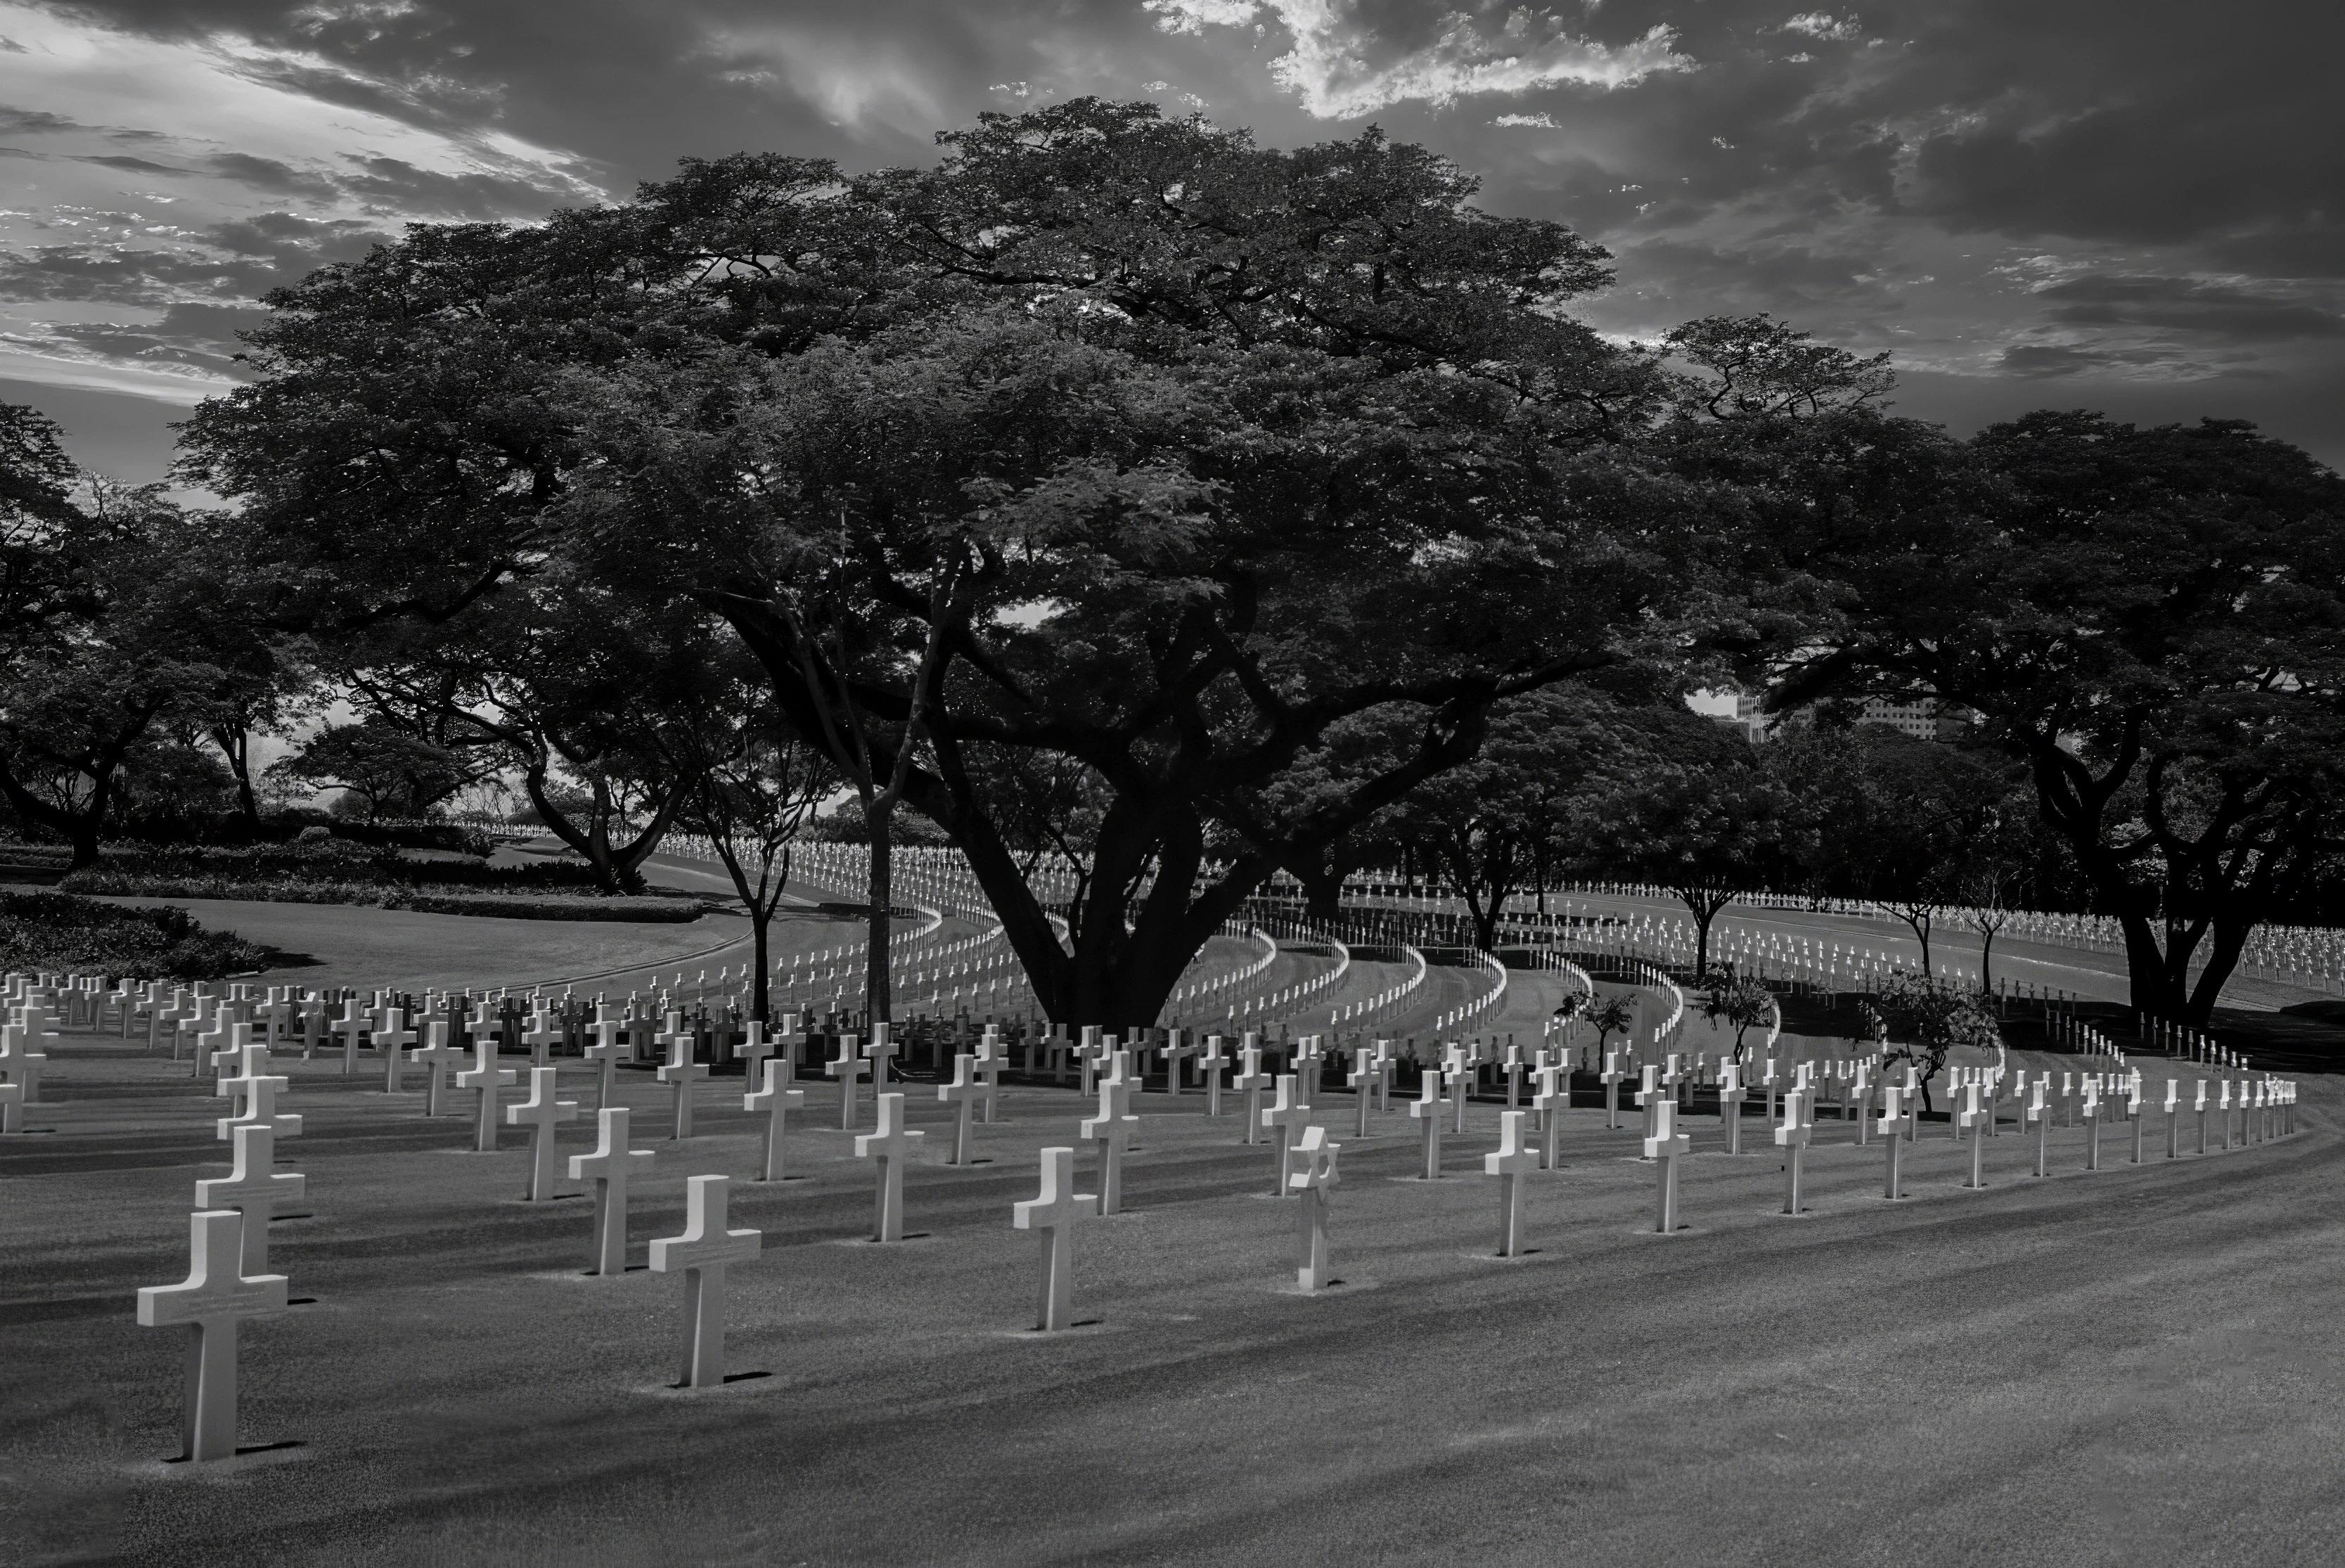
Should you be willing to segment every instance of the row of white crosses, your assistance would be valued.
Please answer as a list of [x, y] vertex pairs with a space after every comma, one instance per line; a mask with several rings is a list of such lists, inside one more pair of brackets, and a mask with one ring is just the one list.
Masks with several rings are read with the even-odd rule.
[[[265, 1275], [266, 1222], [277, 1201], [301, 1196], [302, 1177], [270, 1171], [275, 1137], [299, 1135], [300, 1120], [274, 1108], [286, 1080], [264, 1074], [267, 1045], [251, 1041], [252, 1024], [227, 1021], [216, 1027], [227, 1038], [208, 1058], [241, 1110], [218, 1124], [220, 1137], [235, 1137], [237, 1161], [230, 1177], [199, 1185], [191, 1239], [190, 1279], [141, 1294], [141, 1322], [191, 1324], [188, 1453], [208, 1459], [233, 1451], [234, 1323], [285, 1308], [283, 1277]], [[1087, 1033], [1086, 1068], [1105, 1054], [1112, 1064], [1099, 1084], [1101, 1113], [1081, 1128], [1100, 1152], [1101, 1194], [1072, 1193], [1070, 1150], [1045, 1150], [1042, 1196], [1017, 1207], [1018, 1226], [1046, 1232], [1040, 1327], [1066, 1326], [1073, 1217], [1121, 1208], [1121, 1165], [1138, 1119], [1129, 1112], [1132, 1058], [1094, 1030]], [[1335, 1184], [1335, 1146], [1310, 1120], [1304, 1076], [1279, 1074], [1274, 1105], [1262, 1109], [1260, 1048], [1249, 1035], [1234, 1085], [1248, 1095], [1246, 1142], [1266, 1129], [1278, 1142], [1277, 1192], [1298, 1196], [1297, 1279], [1306, 1291], [1328, 1285], [1325, 1195]], [[693, 1176], [686, 1234], [654, 1244], [654, 1268], [686, 1275], [682, 1382], [700, 1387], [722, 1378], [725, 1269], [757, 1252], [757, 1233], [726, 1227], [726, 1176]], [[1552, 1168], [1568, 1071], [1558, 1054], [1539, 1053], [1531, 1115], [1548, 1134], [1540, 1152], [1528, 1146], [1528, 1115], [1509, 1108], [1486, 1170], [1501, 1178], [1500, 1256], [1521, 1251], [1523, 1180], [1533, 1168]], [[598, 1114], [598, 1148], [570, 1162], [571, 1179], [594, 1184], [596, 1273], [624, 1268], [628, 1177], [654, 1156], [628, 1147], [628, 1112], [606, 1104]], [[881, 1094], [876, 1132], [857, 1139], [857, 1156], [876, 1161], [874, 1239], [902, 1239], [904, 1170], [925, 1136], [905, 1125], [903, 1095]], [[743, 1106], [769, 1113], [762, 1177], [780, 1179], [782, 1116], [804, 1106], [804, 1091], [790, 1087], [791, 1063], [754, 1025], [740, 1050], [755, 1083]], [[579, 1110], [556, 1097], [553, 1067], [533, 1068], [529, 1100], [504, 1112], [505, 1124], [528, 1126], [532, 1140], [528, 1196], [552, 1196], [554, 1128]], [[960, 1055], [939, 1099], [959, 1102], [953, 1163], [967, 1163], [972, 1107], [982, 1101], [990, 1122], [1002, 1046], [990, 1026], [978, 1054]], [[1646, 1153], [1662, 1166], [1661, 1226], [1675, 1227], [1676, 1164], [1690, 1142], [1675, 1126], [1674, 1084], [1665, 1093], [1650, 1066], [1639, 1099], [1649, 1109]], [[1438, 1176], [1439, 1111], [1451, 1111], [1462, 1131], [1465, 1096], [1481, 1055], [1478, 1044], [1449, 1046], [1440, 1080], [1450, 1087], [1450, 1105], [1435, 1107], [1432, 1074], [1413, 1115], [1426, 1124], [1429, 1176]], [[1787, 1211], [1799, 1212], [1799, 1166], [1812, 1116], [1812, 1064], [1802, 1064], [1775, 1140], [1787, 1150]], [[493, 1064], [494, 1040], [481, 1031], [473, 1067], [456, 1081], [480, 1094], [482, 1147], [490, 1146], [498, 1091], [515, 1076]], [[857, 1081], [892, 1050], [882, 1024], [867, 1048], [843, 1040], [842, 1123], [853, 1126]], [[1370, 1094], [1388, 1092], [1390, 1041], [1356, 1053], [1350, 1076], [1365, 1129]], [[1905, 1089], [1888, 1088], [1881, 1129], [1892, 1135], [1890, 1196], [1898, 1196], [1896, 1133], [1911, 1135]], [[1203, 1054], [1212, 1113], [1218, 1115], [1222, 1037], [1210, 1037]], [[2292, 1085], [2259, 1085], [2257, 1105], [2274, 1116], [2293, 1099]], [[678, 1078], [677, 1136], [689, 1135], [689, 1078]], [[1315, 1079], [1319, 1039], [1306, 1036], [1296, 1055]], [[1721, 1074], [1721, 1095], [1740, 1103], [1739, 1075], [1730, 1064]], [[1972, 1080], [1963, 1125], [1977, 1125], [1981, 1084]], [[2034, 1120], [2047, 1123], [2048, 1074], [2037, 1083]], [[2097, 1116], [2101, 1084], [2089, 1078], [2084, 1088], [2087, 1119]], [[666, 1041], [678, 1065], [680, 1019], [671, 1013]], [[1179, 1087], [1181, 1055], [1168, 1053], [1168, 1087]], [[1510, 1103], [1522, 1062], [1508, 1060]]]

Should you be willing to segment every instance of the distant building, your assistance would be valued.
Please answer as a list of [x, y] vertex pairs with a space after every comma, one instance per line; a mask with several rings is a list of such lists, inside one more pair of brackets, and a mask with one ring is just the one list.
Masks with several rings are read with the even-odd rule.
[[1762, 711], [1762, 698], [1744, 694], [1735, 694], [1733, 714], [1714, 716], [1721, 720], [1741, 729], [1747, 739], [1755, 744], [1765, 739], [1779, 720]]
[[[1860, 725], [1882, 725], [1918, 739], [1932, 741], [1952, 738], [1955, 726], [1974, 721], [1972, 710], [1926, 697], [1905, 699], [1877, 697], [1862, 698], [1855, 722]], [[1805, 708], [1787, 715], [1764, 712], [1762, 697], [1736, 693], [1732, 714], [1711, 713], [1716, 721], [1736, 728], [1753, 744], [1765, 740], [1785, 724], [1808, 722], [1813, 715]]]
[[1908, 700], [1868, 697], [1863, 702], [1856, 722], [1860, 725], [1882, 725], [1921, 740], [1939, 739], [1940, 705], [1935, 697], [1923, 697]]

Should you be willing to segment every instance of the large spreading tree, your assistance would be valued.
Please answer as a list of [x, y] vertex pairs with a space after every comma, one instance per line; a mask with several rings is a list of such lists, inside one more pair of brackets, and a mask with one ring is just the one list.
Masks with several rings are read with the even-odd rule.
[[1931, 696], [1980, 713], [1985, 736], [2026, 762], [2042, 820], [2067, 850], [2097, 911], [2116, 917], [2124, 933], [2135, 1007], [2203, 1026], [2255, 923], [2286, 909], [2335, 863], [2345, 751], [2345, 482], [2299, 451], [2233, 421], [2142, 429], [2085, 412], [2038, 412], [1959, 443], [1934, 427], [1861, 412], [1808, 423], [1751, 459], [1767, 475], [1748, 486], [1777, 560], [1838, 592], [1837, 615], [1780, 651], [1778, 698], [1788, 705], [1826, 693]]
[[[1558, 224], [1493, 217], [1472, 206], [1474, 181], [1441, 158], [1375, 135], [1287, 153], [1145, 107], [1081, 101], [950, 134], [939, 166], [849, 178], [823, 162], [755, 156], [696, 164], [629, 204], [564, 215], [542, 229], [432, 228], [281, 293], [253, 344], [259, 379], [198, 412], [188, 439], [189, 476], [239, 503], [276, 616], [306, 628], [447, 621], [533, 577], [567, 574], [644, 598], [646, 613], [718, 616], [758, 659], [782, 719], [945, 829], [962, 848], [1053, 1017], [1109, 1023], [1152, 1015], [1194, 951], [1277, 865], [1304, 860], [1416, 787], [1475, 757], [1497, 704], [1680, 636], [1715, 553], [1702, 540], [1728, 514], [1702, 477], [1655, 473], [1634, 446], [1669, 393], [1654, 361], [1589, 331], [1566, 308], [1608, 279], [1602, 253]], [[1023, 757], [1074, 771], [1097, 811], [1088, 881], [1064, 942], [1023, 878], [999, 784]], [[1267, 789], [1335, 724], [1368, 712], [1402, 715], [1412, 738], [1390, 766], [1283, 814], [1264, 811]]]

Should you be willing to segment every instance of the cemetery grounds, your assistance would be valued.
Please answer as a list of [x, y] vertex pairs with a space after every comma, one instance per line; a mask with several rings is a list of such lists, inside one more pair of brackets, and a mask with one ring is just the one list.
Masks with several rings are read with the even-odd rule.
[[[1307, 1296], [1294, 1287], [1292, 1204], [1272, 1195], [1275, 1155], [1190, 1093], [1142, 1092], [1122, 1214], [1077, 1227], [1073, 1329], [1034, 1333], [1035, 1238], [1010, 1228], [1011, 1204], [1035, 1196], [1039, 1156], [1094, 1110], [1071, 1088], [1010, 1080], [967, 1169], [946, 1166], [950, 1114], [925, 1083], [895, 1084], [927, 1145], [908, 1175], [904, 1242], [872, 1244], [870, 1164], [854, 1158], [833, 1082], [807, 1074], [808, 1111], [788, 1120], [786, 1181], [762, 1184], [737, 1076], [704, 1084], [693, 1138], [667, 1139], [669, 1092], [641, 1069], [618, 1077], [651, 1167], [634, 1187], [629, 1273], [588, 1278], [589, 1203], [523, 1203], [523, 1138], [474, 1153], [467, 1094], [438, 1120], [330, 1052], [274, 1059], [304, 1127], [278, 1155], [309, 1186], [268, 1241], [297, 1306], [241, 1330], [241, 1451], [210, 1466], [179, 1463], [180, 1338], [137, 1326], [135, 1291], [186, 1274], [190, 1183], [227, 1170], [210, 1082], [109, 1032], [66, 1034], [25, 1135], [0, 1142], [0, 1561], [15, 1563], [459, 1564], [904, 1563], [2333, 1563], [2345, 1518], [2345, 1237], [2338, 1086], [2318, 1067], [2338, 1031], [2307, 1026], [2289, 1037], [2302, 1094], [2295, 1136], [2167, 1160], [2157, 1118], [2140, 1165], [2118, 1120], [2088, 1174], [2081, 1126], [2050, 1133], [2051, 1177], [2030, 1175], [2035, 1140], [2006, 1100], [1979, 1191], [1944, 1120], [1924, 1124], [1904, 1159], [1905, 1200], [1883, 1200], [1881, 1148], [1824, 1114], [1806, 1161], [1806, 1214], [1782, 1215], [1781, 1159], [1755, 1114], [1730, 1157], [1713, 1119], [1689, 1116], [1678, 1234], [1652, 1233], [1654, 1176], [1635, 1131], [1583, 1105], [1565, 1115], [1560, 1168], [1531, 1177], [1523, 1257], [1496, 1257], [1497, 1180], [1482, 1176], [1504, 1099], [1477, 1099], [1436, 1183], [1419, 1179], [1417, 1132], [1397, 1091], [1359, 1139], [1350, 1092], [1323, 1088], [1315, 1118], [1342, 1147], [1330, 1220], [1335, 1287]], [[271, 978], [302, 983], [488, 985], [579, 978], [616, 992], [725, 957], [707, 921], [650, 937], [536, 922], [517, 959], [466, 918], [271, 906], [322, 962]], [[680, 1283], [643, 1268], [647, 1241], [680, 1231], [688, 1176], [733, 1176], [730, 1224], [763, 1232], [762, 1254], [733, 1269], [725, 1385], [675, 1388]], [[2122, 994], [2105, 960], [2044, 948], [2011, 955], [2089, 996]], [[1508, 1012], [1477, 1029], [1534, 1037], [1552, 995], [1520, 975]], [[846, 940], [848, 927], [796, 911], [777, 937], [809, 948]], [[2137, 1054], [2159, 1101], [2164, 1075], [2205, 1070]], [[1845, 1053], [1844, 1041], [1785, 1036], [1785, 1054]], [[590, 1100], [591, 1068], [568, 1060], [563, 1095]], [[565, 1155], [591, 1148], [591, 1114], [562, 1130]], [[2077, 1068], [2076, 1056], [2015, 1052], [2029, 1070]]]

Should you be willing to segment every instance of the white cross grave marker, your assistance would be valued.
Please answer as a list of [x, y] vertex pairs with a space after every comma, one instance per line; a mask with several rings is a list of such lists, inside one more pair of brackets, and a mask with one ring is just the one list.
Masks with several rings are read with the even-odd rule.
[[1420, 1099], [1408, 1104], [1408, 1115], [1420, 1123], [1422, 1137], [1423, 1179], [1432, 1180], [1440, 1178], [1441, 1119], [1445, 1106], [1437, 1096], [1438, 1080], [1435, 1069], [1428, 1064], [1420, 1071]]
[[1296, 1162], [1288, 1177], [1289, 1190], [1299, 1198], [1296, 1270], [1298, 1288], [1312, 1294], [1335, 1283], [1330, 1274], [1327, 1232], [1327, 1193], [1339, 1184], [1335, 1159], [1341, 1145], [1326, 1142], [1325, 1128], [1315, 1125], [1306, 1128], [1295, 1150]]
[[756, 1229], [727, 1229], [729, 1176], [702, 1174], [688, 1178], [686, 1227], [683, 1235], [650, 1242], [649, 1267], [654, 1273], [685, 1272], [684, 1334], [679, 1386], [692, 1388], [716, 1387], [723, 1382], [726, 1281], [729, 1265], [756, 1258], [761, 1250], [761, 1233]]
[[207, 1210], [190, 1215], [190, 1271], [181, 1284], [139, 1288], [137, 1321], [145, 1327], [188, 1327], [190, 1330], [187, 1359], [186, 1401], [183, 1418], [184, 1458], [195, 1463], [234, 1457], [237, 1423], [237, 1335], [240, 1319], [279, 1315], [289, 1309], [288, 1279], [282, 1275], [249, 1277], [240, 1271], [244, 1215], [233, 1210]]
[[672, 1137], [677, 1141], [692, 1136], [693, 1113], [693, 1084], [708, 1077], [711, 1068], [693, 1058], [697, 1031], [685, 1025], [680, 1013], [668, 1013], [668, 1030], [656, 1039], [668, 1049], [668, 1060], [655, 1071], [657, 1081], [671, 1085], [674, 1095]]
[[1679, 1163], [1690, 1154], [1690, 1137], [1676, 1128], [1676, 1105], [1665, 1102], [1658, 1109], [1653, 1135], [1644, 1141], [1644, 1158], [1656, 1162], [1659, 1180], [1656, 1233], [1671, 1236], [1677, 1227]]
[[474, 1066], [455, 1075], [456, 1087], [477, 1090], [476, 1147], [477, 1152], [493, 1152], [496, 1148], [501, 1109], [499, 1091], [516, 1083], [517, 1071], [496, 1066], [498, 1043], [494, 1035], [483, 1027], [473, 1033]]
[[244, 1216], [240, 1244], [240, 1268], [247, 1276], [259, 1275], [266, 1268], [268, 1231], [277, 1203], [303, 1197], [306, 1179], [299, 1174], [273, 1172], [275, 1132], [266, 1125], [245, 1125], [236, 1129], [232, 1169], [228, 1177], [200, 1180], [196, 1183], [196, 1205], [198, 1209], [235, 1209]]
[[1073, 1192], [1073, 1148], [1051, 1147], [1041, 1150], [1041, 1186], [1038, 1197], [1016, 1202], [1013, 1212], [1016, 1229], [1039, 1231], [1041, 1243], [1041, 1270], [1037, 1327], [1039, 1331], [1057, 1331], [1068, 1328], [1071, 1310], [1071, 1273], [1073, 1230], [1076, 1220], [1097, 1213], [1098, 1197]]
[[761, 1180], [770, 1182], [783, 1180], [783, 1150], [786, 1115], [792, 1111], [802, 1111], [806, 1105], [806, 1091], [788, 1086], [791, 1064], [785, 1058], [769, 1058], [761, 1064], [764, 1069], [760, 1087], [744, 1095], [744, 1110], [767, 1113], [762, 1140]]
[[557, 1069], [550, 1065], [531, 1068], [529, 1096], [520, 1104], [504, 1108], [506, 1125], [527, 1126], [530, 1139], [530, 1174], [525, 1200], [543, 1203], [553, 1198], [557, 1165], [555, 1127], [562, 1123], [576, 1119], [581, 1109], [577, 1103], [557, 1100], [556, 1092]]
[[923, 1141], [926, 1134], [907, 1129], [904, 1115], [906, 1097], [901, 1092], [878, 1095], [876, 1132], [856, 1138], [855, 1156], [877, 1161], [874, 1239], [886, 1244], [902, 1240], [903, 1178], [905, 1164]]
[[955, 1128], [950, 1165], [962, 1167], [970, 1164], [974, 1103], [984, 1094], [985, 1085], [975, 1077], [976, 1059], [973, 1054], [962, 1053], [955, 1055], [955, 1076], [949, 1083], [938, 1085], [937, 1099], [955, 1105]]
[[574, 1181], [592, 1180], [594, 1184], [595, 1266], [587, 1272], [606, 1276], [623, 1275], [625, 1268], [628, 1186], [632, 1174], [647, 1169], [655, 1156], [652, 1151], [629, 1150], [629, 1110], [624, 1107], [604, 1107], [597, 1112], [598, 1143], [593, 1154], [570, 1156], [569, 1178]]
[[1526, 1178], [1538, 1165], [1538, 1152], [1525, 1146], [1528, 1114], [1518, 1110], [1500, 1113], [1500, 1147], [1484, 1157], [1484, 1174], [1500, 1178], [1499, 1257], [1510, 1257], [1521, 1255]]

